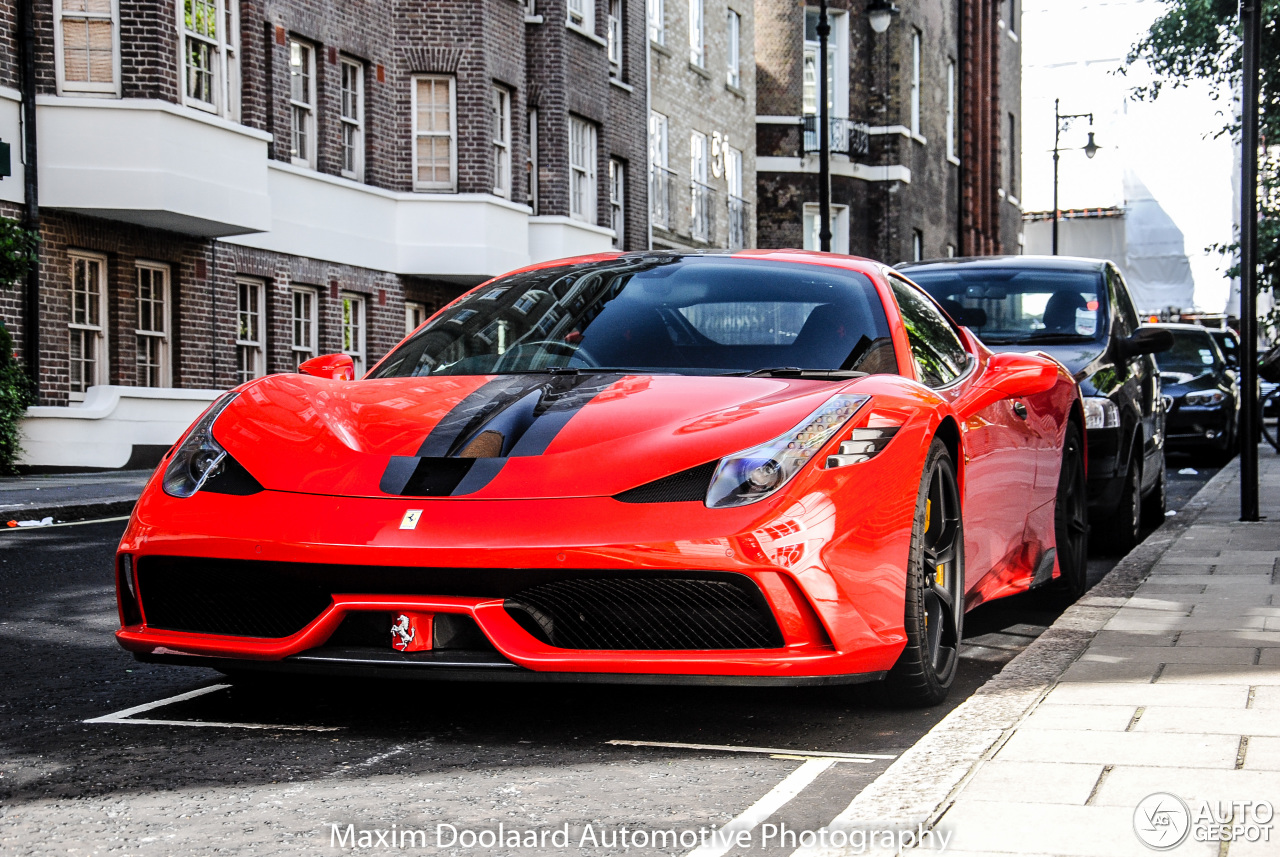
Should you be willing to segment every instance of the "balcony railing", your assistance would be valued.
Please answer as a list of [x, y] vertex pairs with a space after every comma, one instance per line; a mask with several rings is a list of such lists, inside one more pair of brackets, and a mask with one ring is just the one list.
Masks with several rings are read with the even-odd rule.
[[[829, 117], [829, 129], [830, 151], [834, 154], [842, 154], [852, 157], [865, 156], [869, 151], [870, 138], [869, 126], [865, 123], [841, 117]], [[813, 153], [819, 150], [819, 140], [818, 133], [819, 117], [815, 115], [805, 115], [802, 120], [804, 153]]]
[[748, 233], [747, 227], [748, 205], [747, 200], [731, 194], [728, 198], [728, 249], [733, 250], [743, 249], [746, 245]]
[[690, 235], [694, 240], [711, 244], [714, 240], [715, 217], [714, 212], [714, 189], [703, 183], [695, 180], [691, 184], [691, 208]]
[[674, 172], [664, 167], [654, 164], [650, 164], [650, 186], [651, 220], [654, 227], [670, 230], [672, 225], [671, 217], [673, 205]]

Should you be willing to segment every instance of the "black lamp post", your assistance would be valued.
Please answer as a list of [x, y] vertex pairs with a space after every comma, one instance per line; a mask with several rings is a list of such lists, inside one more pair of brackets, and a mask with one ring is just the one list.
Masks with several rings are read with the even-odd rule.
[[[1052, 255], [1059, 255], [1059, 202], [1058, 198], [1059, 184], [1060, 137], [1065, 122], [1068, 128], [1074, 119], [1087, 118], [1091, 128], [1093, 124], [1093, 113], [1069, 114], [1059, 114], [1059, 100], [1055, 98], [1055, 138], [1053, 152], [1053, 209], [1052, 232]], [[1087, 157], [1092, 159], [1101, 147], [1095, 142], [1094, 131], [1089, 131], [1087, 142], [1083, 149]]]
[[1240, 274], [1241, 402], [1239, 419], [1240, 445], [1240, 521], [1259, 521], [1259, 475], [1257, 421], [1257, 330], [1256, 301], [1258, 212], [1257, 207], [1257, 163], [1259, 136], [1259, 59], [1261, 26], [1260, 13], [1261, 0], [1241, 0], [1240, 11], [1243, 38], [1241, 214], [1240, 232], [1241, 262]]
[[827, 0], [820, 0], [817, 33], [819, 38], [818, 91], [819, 183], [819, 204], [820, 216], [819, 249], [823, 252], [830, 252], [832, 235], [830, 220], [830, 153], [828, 91], [828, 46], [830, 31]]

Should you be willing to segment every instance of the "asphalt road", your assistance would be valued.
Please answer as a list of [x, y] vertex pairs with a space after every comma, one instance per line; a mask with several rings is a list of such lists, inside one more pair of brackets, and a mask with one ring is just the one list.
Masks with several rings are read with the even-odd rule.
[[[764, 819], [740, 855], [790, 854], [796, 846], [784, 836], [820, 829], [891, 762], [1053, 621], [1057, 613], [1044, 599], [1028, 595], [977, 609], [967, 619], [968, 649], [948, 704], [921, 712], [887, 709], [869, 689], [770, 689], [535, 686], [317, 681], [232, 685], [212, 670], [139, 665], [110, 636], [118, 624], [109, 570], [123, 521], [0, 533], [0, 823], [1, 854], [348, 854], [364, 830], [374, 851], [421, 831], [429, 847], [403, 851], [436, 854], [688, 854], [693, 840], [737, 818]], [[1188, 462], [1170, 460], [1170, 508], [1178, 509], [1216, 470], [1178, 475]], [[675, 845], [633, 844], [636, 831], [673, 831]], [[1096, 556], [1090, 563], [1091, 581], [1099, 580], [1117, 559]], [[500, 828], [504, 839], [520, 835], [523, 845], [484, 847]], [[562, 848], [555, 835], [567, 825], [568, 845]], [[646, 746], [625, 742], [725, 746]], [[85, 722], [115, 714], [118, 722]]]

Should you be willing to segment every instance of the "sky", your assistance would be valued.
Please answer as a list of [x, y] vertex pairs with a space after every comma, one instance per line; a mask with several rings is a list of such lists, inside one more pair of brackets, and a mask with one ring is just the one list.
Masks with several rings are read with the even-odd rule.
[[1232, 241], [1234, 148], [1229, 135], [1215, 136], [1227, 122], [1222, 113], [1231, 109], [1230, 93], [1215, 101], [1210, 87], [1199, 82], [1178, 90], [1166, 87], [1155, 102], [1136, 101], [1131, 90], [1152, 78], [1145, 64], [1127, 69], [1127, 76], [1117, 74], [1131, 48], [1166, 7], [1160, 0], [1024, 0], [1021, 38], [1023, 55], [1022, 204], [1025, 211], [1052, 210], [1052, 158], [1055, 97], [1063, 114], [1093, 112], [1096, 142], [1103, 147], [1091, 161], [1081, 151], [1090, 129], [1087, 120], [1078, 120], [1062, 133], [1059, 187], [1061, 209], [1117, 206], [1124, 203], [1122, 180], [1126, 168], [1134, 170], [1182, 231], [1195, 280], [1195, 299], [1199, 309], [1221, 313], [1228, 299], [1229, 283], [1222, 273], [1230, 262], [1206, 247]]

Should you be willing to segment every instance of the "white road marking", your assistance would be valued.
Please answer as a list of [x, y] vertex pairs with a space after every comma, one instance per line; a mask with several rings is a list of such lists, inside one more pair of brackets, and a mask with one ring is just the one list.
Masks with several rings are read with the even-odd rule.
[[22, 532], [26, 533], [39, 532], [52, 528], [78, 526], [130, 520], [130, 516], [124, 516], [69, 522], [54, 523], [47, 525], [31, 527], [14, 527], [0, 526], [0, 532]]
[[686, 857], [721, 857], [735, 847], [738, 835], [743, 831], [751, 831], [805, 789], [820, 775], [841, 760], [836, 758], [810, 758], [753, 805], [713, 833], [711, 842], [701, 845], [690, 853]]
[[332, 727], [305, 725], [291, 725], [206, 721], [137, 718], [133, 716], [150, 710], [188, 700], [231, 687], [229, 684], [216, 684], [199, 689], [126, 709], [99, 717], [84, 720], [85, 723], [164, 725], [169, 726], [234, 728], [300, 731], [337, 731], [342, 727]]
[[823, 751], [808, 751], [789, 749], [734, 746], [690, 743], [613, 740], [606, 742], [611, 745], [622, 746], [704, 750], [783, 756], [789, 758], [821, 759], [868, 764], [878, 760], [892, 760], [897, 757], [893, 755], [864, 754]]

